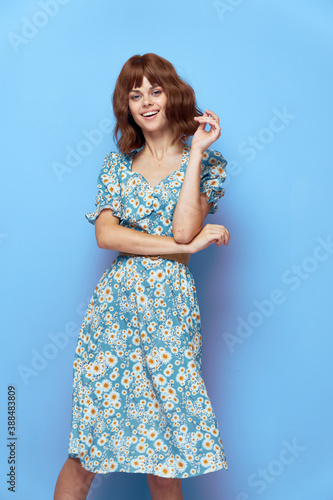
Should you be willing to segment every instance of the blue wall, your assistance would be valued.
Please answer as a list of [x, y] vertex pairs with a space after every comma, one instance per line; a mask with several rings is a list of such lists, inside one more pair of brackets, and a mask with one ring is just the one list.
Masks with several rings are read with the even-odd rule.
[[[196, 280], [202, 317], [204, 377], [219, 423], [229, 469], [183, 481], [184, 498], [220, 500], [332, 500], [332, 467], [332, 274], [333, 262], [331, 126], [332, 120], [332, 29], [333, 3], [328, 0], [233, 0], [133, 1], [122, 2], [58, 0], [1, 3], [2, 112], [2, 162], [0, 246], [2, 267], [2, 337], [4, 346], [1, 362], [1, 499], [13, 498], [4, 481], [8, 471], [7, 386], [16, 386], [17, 424], [16, 500], [44, 500], [52, 497], [57, 476], [67, 456], [71, 412], [72, 366], [77, 333], [88, 301], [99, 278], [117, 254], [97, 247], [94, 231], [83, 215], [94, 207], [97, 176], [106, 153], [114, 149], [110, 131], [114, 124], [110, 99], [117, 75], [125, 61], [132, 55], [154, 52], [170, 60], [182, 77], [194, 87], [200, 107], [214, 110], [220, 118], [223, 136], [213, 145], [229, 160], [226, 193], [216, 214], [208, 216], [206, 222], [226, 225], [232, 237], [228, 247], [210, 247], [192, 257], [190, 266]], [[96, 476], [88, 499], [114, 499], [150, 498], [144, 474]]]

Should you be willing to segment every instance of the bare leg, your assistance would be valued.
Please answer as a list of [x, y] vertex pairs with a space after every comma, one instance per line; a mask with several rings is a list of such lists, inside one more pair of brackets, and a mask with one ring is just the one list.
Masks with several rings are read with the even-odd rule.
[[181, 500], [183, 499], [181, 482], [181, 478], [167, 478], [156, 476], [152, 474], [147, 474], [147, 478], [150, 491], [151, 495], [151, 500]]
[[95, 475], [95, 473], [85, 470], [82, 466], [78, 458], [67, 458], [65, 463], [60, 472], [56, 483], [53, 500], [85, 500]]

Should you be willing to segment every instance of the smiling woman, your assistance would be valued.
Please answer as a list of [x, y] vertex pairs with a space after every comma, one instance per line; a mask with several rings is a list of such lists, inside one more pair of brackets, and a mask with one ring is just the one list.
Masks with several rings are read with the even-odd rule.
[[[132, 56], [124, 65], [117, 79], [112, 100], [116, 124], [114, 132], [114, 137], [120, 151], [128, 153], [133, 149], [142, 147], [146, 141], [140, 124], [129, 113], [134, 102], [141, 106], [146, 92], [150, 92], [153, 99], [152, 103], [159, 99], [166, 100], [165, 107], [165, 117], [173, 131], [173, 137], [172, 146], [180, 137], [186, 140], [196, 132], [197, 126], [193, 117], [204, 115], [196, 105], [195, 94], [191, 86], [181, 79], [170, 62], [153, 54], [149, 53], [142, 56]], [[119, 141], [116, 137], [120, 134]]]
[[[154, 130], [158, 125], [160, 130], [169, 128], [169, 122], [166, 116], [166, 107], [168, 99], [162, 87], [156, 84], [152, 86], [146, 77], [144, 75], [142, 86], [138, 89], [134, 89], [129, 92], [129, 112], [132, 118], [142, 131], [147, 130], [145, 131]], [[146, 128], [146, 122], [154, 122], [151, 127]]]
[[[117, 120], [114, 135], [119, 151], [107, 154], [98, 177], [95, 210], [86, 214], [87, 221], [95, 225], [96, 242], [100, 248], [119, 251], [118, 255], [99, 280], [89, 303], [79, 334], [73, 367], [72, 419], [67, 459], [60, 473], [56, 486], [54, 500], [85, 499], [94, 475], [112, 472], [146, 473], [152, 499], [182, 500], [181, 479], [228, 468], [217, 421], [202, 377], [201, 358], [201, 319], [194, 278], [188, 264], [191, 254], [199, 252], [211, 244], [228, 245], [230, 234], [223, 225], [204, 223], [207, 214], [217, 212], [217, 203], [224, 194], [225, 160], [220, 152], [208, 147], [220, 137], [219, 117], [212, 111], [206, 109], [204, 114], [197, 109], [193, 89], [179, 77], [171, 63], [153, 53], [130, 58], [125, 64], [117, 80], [113, 97], [114, 114]], [[185, 141], [193, 134], [191, 148]]]

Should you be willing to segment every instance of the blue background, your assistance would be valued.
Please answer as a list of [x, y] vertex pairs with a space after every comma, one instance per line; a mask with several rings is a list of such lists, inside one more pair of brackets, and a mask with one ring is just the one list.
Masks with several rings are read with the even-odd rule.
[[[2, 267], [1, 445], [0, 449], [1, 499], [14, 498], [5, 485], [8, 458], [6, 401], [8, 384], [15, 384], [17, 399], [17, 500], [52, 498], [56, 479], [67, 455], [71, 413], [72, 367], [77, 334], [86, 306], [101, 275], [118, 253], [97, 248], [93, 228], [83, 216], [94, 207], [97, 177], [105, 155], [115, 148], [110, 132], [114, 124], [110, 98], [121, 67], [131, 55], [154, 52], [171, 61], [180, 75], [194, 87], [199, 107], [211, 109], [220, 117], [222, 136], [212, 147], [221, 151], [229, 163], [224, 198], [220, 199], [218, 212], [207, 217], [206, 222], [226, 225], [232, 237], [228, 248], [214, 245], [191, 257], [190, 267], [196, 280], [202, 319], [204, 377], [219, 424], [229, 469], [183, 481], [184, 498], [220, 500], [331, 500], [333, 492], [332, 309], [332, 162], [331, 158], [333, 4], [328, 0], [232, 0], [216, 1], [191, 0], [159, 2], [129, 0], [122, 2], [62, 0], [1, 3], [2, 117], [2, 161], [0, 246]], [[88, 499], [150, 498], [145, 474], [96, 475]], [[72, 162], [65, 156], [79, 150]], [[59, 164], [64, 171], [59, 177]]]

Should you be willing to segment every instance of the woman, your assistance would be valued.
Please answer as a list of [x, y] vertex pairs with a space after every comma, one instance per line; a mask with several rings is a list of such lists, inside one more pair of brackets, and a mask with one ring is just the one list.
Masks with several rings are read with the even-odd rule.
[[[214, 243], [228, 245], [229, 233], [223, 225], [203, 224], [207, 214], [216, 212], [218, 199], [222, 196], [226, 162], [220, 152], [207, 148], [220, 137], [219, 118], [209, 109], [203, 114], [196, 106], [194, 90], [180, 78], [170, 62], [152, 53], [132, 56], [124, 65], [117, 80], [113, 96], [113, 109], [117, 121], [114, 134], [120, 153], [112, 152], [106, 157], [99, 175], [95, 212], [86, 214], [86, 218], [94, 225], [98, 246], [104, 249], [117, 250], [119, 254], [102, 276], [89, 303], [79, 335], [74, 363], [72, 423], [67, 460], [60, 473], [55, 490], [54, 500], [85, 499], [95, 473], [121, 472], [146, 473], [152, 499], [178, 500], [182, 498], [181, 479], [221, 469], [228, 469], [216, 419], [202, 377], [200, 315], [194, 280], [188, 265], [189, 257]], [[184, 142], [193, 135], [191, 147]]]

